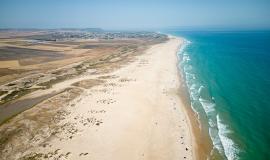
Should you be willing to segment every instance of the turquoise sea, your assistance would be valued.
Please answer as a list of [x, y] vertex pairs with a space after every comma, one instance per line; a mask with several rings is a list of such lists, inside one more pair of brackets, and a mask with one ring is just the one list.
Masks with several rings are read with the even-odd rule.
[[165, 32], [173, 35], [186, 38], [185, 46], [181, 48], [178, 54], [179, 58], [179, 67], [185, 79], [188, 90], [193, 111], [197, 114], [201, 124], [201, 128], [207, 131], [210, 136], [213, 146], [209, 159], [216, 159], [218, 154], [219, 159], [238, 160], [263, 160], [270, 159], [270, 32], [266, 31], [214, 31], [216, 32], [205, 31], [201, 32], [197, 31], [183, 31], [172, 30]]

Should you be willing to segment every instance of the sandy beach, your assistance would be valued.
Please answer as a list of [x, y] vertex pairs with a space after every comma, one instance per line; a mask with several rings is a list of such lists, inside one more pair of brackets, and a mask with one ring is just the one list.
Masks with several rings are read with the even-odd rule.
[[[78, 78], [76, 87], [70, 94], [61, 94], [54, 98], [57, 105], [57, 98], [67, 98], [60, 103], [66, 108], [57, 121], [59, 130], [52, 132], [50, 127], [44, 128], [40, 131], [40, 135], [51, 134], [56, 136], [41, 136], [33, 135], [31, 140], [35, 140], [31, 147], [22, 152], [19, 151], [12, 155], [19, 159], [21, 157], [26, 155], [43, 159], [68, 159], [121, 160], [133, 160], [138, 159], [153, 160], [196, 159], [194, 149], [193, 136], [189, 120], [184, 108], [184, 104], [179, 97], [179, 88], [181, 84], [179, 78], [176, 53], [184, 40], [169, 36], [169, 40], [163, 43], [153, 45], [142, 54], [135, 57], [131, 62], [112, 72], [101, 75], [90, 75]], [[19, 121], [24, 115], [34, 113], [41, 113], [39, 118], [42, 118], [42, 107], [46, 108], [47, 101], [45, 101], [38, 105], [43, 106], [38, 109], [38, 106], [24, 112], [9, 122], [11, 124]], [[58, 85], [58, 87], [73, 84], [77, 80], [68, 80]], [[89, 81], [95, 82], [94, 87], [87, 85]], [[8, 124], [4, 124], [1, 129], [6, 128]]]

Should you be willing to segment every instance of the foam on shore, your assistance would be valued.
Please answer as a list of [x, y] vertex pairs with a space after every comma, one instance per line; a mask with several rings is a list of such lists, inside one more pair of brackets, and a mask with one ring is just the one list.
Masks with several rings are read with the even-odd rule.
[[180, 59], [179, 68], [183, 76], [189, 93], [191, 104], [192, 110], [196, 113], [200, 123], [200, 130], [207, 129], [212, 142], [213, 146], [211, 153], [209, 156], [209, 160], [214, 154], [218, 154], [223, 159], [233, 160], [238, 159], [239, 150], [235, 143], [229, 136], [231, 131], [228, 125], [224, 124], [216, 109], [215, 99], [209, 94], [206, 87], [201, 84], [199, 79], [196, 76], [193, 66], [191, 62], [192, 61], [189, 55], [185, 50], [186, 47], [192, 43], [186, 39], [183, 45], [179, 50], [178, 55], [179, 61]]

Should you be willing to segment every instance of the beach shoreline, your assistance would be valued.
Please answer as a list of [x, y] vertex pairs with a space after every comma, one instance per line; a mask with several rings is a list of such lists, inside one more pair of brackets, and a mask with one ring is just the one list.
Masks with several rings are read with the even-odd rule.
[[[55, 102], [63, 97], [72, 98], [62, 103], [65, 107], [65, 111], [61, 111], [61, 116], [56, 119], [56, 126], [57, 130], [51, 131], [50, 126], [41, 128], [38, 134], [30, 139], [34, 141], [28, 149], [23, 152], [10, 154], [15, 158], [27, 157], [36, 157], [51, 158], [64, 157], [67, 159], [83, 159], [87, 158], [96, 159], [154, 159], [158, 160], [173, 159], [198, 159], [197, 148], [195, 141], [196, 137], [193, 132], [193, 126], [185, 109], [185, 105], [179, 93], [179, 88], [182, 86], [179, 75], [177, 53], [181, 45], [183, 45], [183, 39], [175, 37], [169, 36], [169, 40], [165, 42], [153, 45], [146, 50], [141, 54], [137, 55], [131, 62], [112, 72], [96, 76], [87, 76], [79, 83], [75, 91], [68, 93], [64, 93], [54, 98]], [[32, 108], [13, 118], [9, 123], [11, 123], [19, 120], [24, 122], [24, 116], [39, 113], [40, 118], [44, 116], [39, 110], [50, 104], [46, 101]], [[102, 79], [103, 82], [87, 89], [87, 83], [94, 79]], [[51, 135], [44, 139], [44, 133]], [[28, 119], [25, 123], [29, 125], [31, 121]]]
[[[137, 57], [135, 61], [111, 74], [109, 74], [120, 78], [110, 79], [110, 84], [113, 86], [105, 89], [111, 89], [112, 93], [97, 93], [94, 95], [82, 97], [80, 102], [74, 107], [79, 109], [73, 112], [69, 121], [78, 115], [87, 112], [86, 104], [96, 105], [96, 109], [102, 107], [109, 116], [99, 116], [102, 123], [97, 126], [98, 128], [87, 130], [79, 137], [67, 141], [63, 140], [62, 141], [56, 140], [51, 143], [51, 148], [60, 148], [64, 151], [72, 150], [73, 158], [81, 158], [76, 156], [80, 152], [89, 154], [92, 159], [128, 159], [136, 159], [140, 158], [147, 159], [194, 159], [193, 139], [187, 117], [183, 112], [183, 105], [177, 94], [180, 83], [177, 79], [178, 78], [177, 59], [176, 53], [183, 40], [174, 37], [170, 37], [169, 41], [161, 44], [154, 45], [143, 54]], [[83, 148], [90, 148], [83, 151], [70, 147], [79, 145]], [[97, 86], [94, 90], [102, 90], [104, 86]], [[83, 141], [91, 142], [93, 144], [81, 143]], [[101, 155], [100, 149], [107, 152]], [[99, 104], [99, 97], [103, 104]], [[105, 109], [109, 105], [112, 109]], [[79, 130], [84, 130], [82, 126]]]
[[191, 106], [191, 102], [190, 97], [188, 90], [183, 72], [183, 68], [181, 68], [180, 64], [182, 61], [182, 54], [187, 44], [188, 46], [189, 41], [181, 37], [183, 41], [183, 43], [178, 50], [176, 57], [178, 61], [177, 64], [179, 79], [181, 85], [180, 85], [178, 94], [183, 104], [183, 111], [186, 115], [189, 125], [190, 132], [193, 138], [192, 140], [194, 155], [195, 155], [195, 159], [200, 160], [208, 159], [211, 153], [211, 151], [213, 147], [212, 142], [208, 133], [204, 133], [200, 128], [202, 124], [199, 120], [198, 116], [193, 110]]

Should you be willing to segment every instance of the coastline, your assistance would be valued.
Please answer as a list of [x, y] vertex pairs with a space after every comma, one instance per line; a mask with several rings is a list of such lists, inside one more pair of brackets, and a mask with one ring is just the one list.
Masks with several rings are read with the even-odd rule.
[[180, 68], [180, 64], [182, 61], [182, 54], [178, 54], [183, 51], [186, 44], [186, 43], [190, 43], [187, 40], [181, 37], [183, 39], [183, 43], [181, 47], [178, 50], [176, 57], [178, 61], [177, 64], [179, 79], [181, 85], [179, 88], [179, 92], [178, 94], [180, 98], [183, 103], [183, 111], [186, 115], [188, 120], [190, 132], [192, 135], [193, 139], [192, 141], [195, 158], [195, 159], [200, 160], [204, 160], [209, 158], [213, 147], [212, 142], [208, 133], [204, 133], [200, 128], [201, 124], [202, 125], [197, 116], [198, 116], [193, 110], [191, 107], [190, 95], [189, 95], [187, 86], [186, 85], [185, 78], [182, 72], [183, 72], [181, 66]]
[[[15, 157], [30, 157], [37, 156], [53, 158], [65, 156], [68, 159], [83, 159], [87, 158], [96, 159], [165, 159], [198, 159], [197, 148], [195, 141], [196, 136], [193, 132], [193, 127], [190, 118], [186, 112], [184, 102], [179, 94], [179, 89], [182, 85], [179, 74], [177, 54], [179, 46], [183, 45], [183, 39], [170, 36], [168, 41], [158, 44], [153, 45], [142, 54], [135, 57], [133, 61], [112, 72], [101, 75], [105, 83], [89, 88], [78, 87], [78, 91], [71, 92], [71, 96], [75, 96], [73, 100], [66, 101], [66, 110], [57, 122], [59, 130], [55, 130], [49, 138], [45, 139], [38, 135], [30, 140], [35, 140], [25, 152], [11, 154]], [[23, 121], [23, 117], [28, 114], [41, 113], [38, 108], [42, 106], [46, 106], [46, 102], [42, 102], [41, 104], [21, 114], [13, 119], [10, 123], [19, 119]], [[46, 127], [40, 129], [40, 132], [48, 134], [53, 131]], [[87, 81], [90, 77], [84, 77]], [[58, 97], [65, 97], [62, 94]]]
[[188, 43], [187, 40], [181, 37], [178, 37], [170, 35], [170, 36], [174, 37], [179, 38], [183, 41], [181, 46], [179, 48], [176, 55], [177, 62], [178, 76], [179, 81], [181, 85], [180, 85], [178, 90], [179, 92], [177, 93], [183, 104], [183, 112], [184, 112], [186, 117], [187, 117], [190, 133], [192, 137], [193, 151], [194, 156], [195, 154], [195, 159], [199, 160], [203, 160], [207, 159], [210, 154], [212, 146], [210, 136], [206, 133], [202, 133], [200, 129], [200, 125], [201, 125], [196, 114], [192, 109], [188, 91], [186, 84], [185, 79], [182, 72], [182, 69], [179, 64], [182, 60], [181, 61], [182, 57], [180, 57], [179, 52], [183, 51], [186, 44], [184, 43]]

